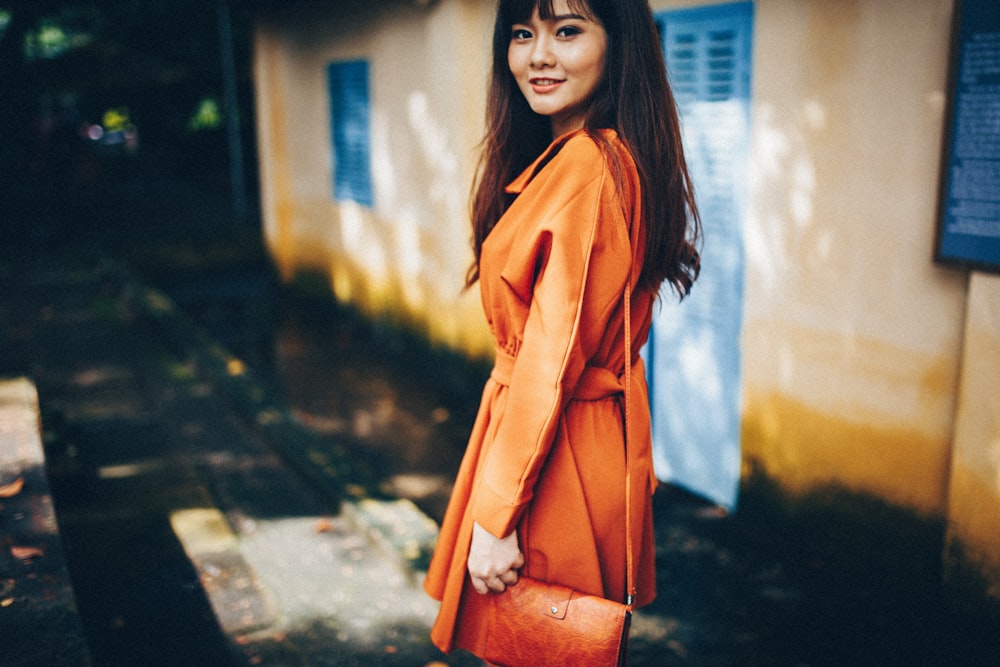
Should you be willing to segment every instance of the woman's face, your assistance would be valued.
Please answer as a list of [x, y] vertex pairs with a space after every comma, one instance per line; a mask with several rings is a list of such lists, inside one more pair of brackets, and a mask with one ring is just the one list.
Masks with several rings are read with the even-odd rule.
[[596, 18], [581, 15], [570, 10], [567, 0], [556, 0], [553, 4], [553, 18], [541, 20], [537, 7], [526, 22], [513, 24], [508, 51], [508, 64], [519, 88], [534, 112], [550, 118], [554, 137], [584, 127], [592, 97], [602, 82], [604, 76], [608, 34]]

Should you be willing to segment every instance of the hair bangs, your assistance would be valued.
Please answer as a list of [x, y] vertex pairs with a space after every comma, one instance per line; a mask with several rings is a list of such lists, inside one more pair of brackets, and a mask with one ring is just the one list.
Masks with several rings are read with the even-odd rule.
[[[542, 20], [550, 20], [556, 16], [554, 5], [556, 0], [504, 0], [501, 4], [501, 14], [506, 24], [510, 25], [527, 22], [533, 13], [537, 8], [539, 16]], [[596, 15], [586, 0], [566, 0], [569, 11], [592, 20]]]

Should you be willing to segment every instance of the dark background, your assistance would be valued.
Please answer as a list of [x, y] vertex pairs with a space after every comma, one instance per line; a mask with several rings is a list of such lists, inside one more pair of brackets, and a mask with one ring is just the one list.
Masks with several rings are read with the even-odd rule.
[[[136, 224], [148, 210], [136, 209], [137, 193], [183, 194], [188, 183], [212, 190], [230, 204], [211, 216], [219, 222], [252, 223], [257, 213], [251, 65], [252, 16], [269, 3], [253, 1], [146, 0], [142, 1], [0, 0], [0, 151], [0, 207], [4, 233], [57, 236], [114, 220]], [[108, 110], [125, 110], [134, 138], [127, 144], [121, 133], [106, 132], [100, 141], [86, 137], [93, 126], [101, 124]], [[213, 123], [192, 126], [197, 110], [206, 100], [220, 110]], [[117, 207], [116, 216], [107, 216], [107, 206]]]

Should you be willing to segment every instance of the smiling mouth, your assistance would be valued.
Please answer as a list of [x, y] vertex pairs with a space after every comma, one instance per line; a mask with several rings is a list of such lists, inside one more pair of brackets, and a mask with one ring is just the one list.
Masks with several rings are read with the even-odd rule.
[[533, 78], [529, 80], [529, 82], [535, 91], [539, 93], [549, 92], [555, 89], [564, 82], [564, 80], [545, 78]]

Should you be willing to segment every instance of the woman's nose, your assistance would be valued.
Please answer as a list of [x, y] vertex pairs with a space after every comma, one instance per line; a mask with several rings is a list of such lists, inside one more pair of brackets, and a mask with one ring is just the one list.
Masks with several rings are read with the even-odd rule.
[[540, 36], [535, 39], [531, 53], [531, 67], [538, 68], [554, 65], [554, 60], [549, 39], [545, 36]]

